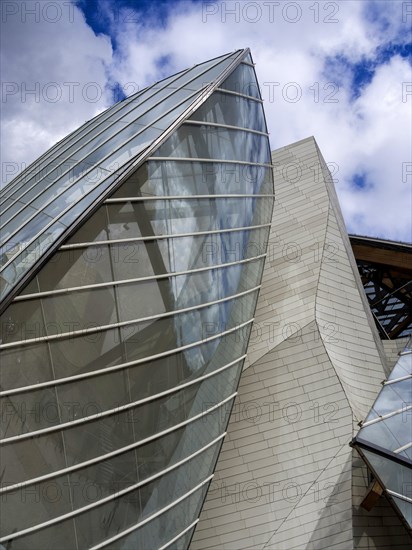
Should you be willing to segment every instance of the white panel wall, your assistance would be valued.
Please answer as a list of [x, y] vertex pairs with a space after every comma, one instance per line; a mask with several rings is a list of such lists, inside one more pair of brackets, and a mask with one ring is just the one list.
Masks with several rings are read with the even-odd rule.
[[192, 550], [209, 549], [336, 549], [349, 550], [354, 548], [352, 507], [352, 452], [349, 446], [357, 422], [366, 416], [385, 377], [386, 359], [366, 301], [329, 173], [312, 137], [273, 152], [276, 200], [267, 258], [247, 363], [241, 381], [238, 398], [212, 483], [191, 546]]
[[399, 358], [398, 354], [404, 349], [410, 337], [404, 337], [406, 338], [401, 338], [394, 340], [386, 340], [382, 341], [388, 367], [389, 373], [392, 369]]

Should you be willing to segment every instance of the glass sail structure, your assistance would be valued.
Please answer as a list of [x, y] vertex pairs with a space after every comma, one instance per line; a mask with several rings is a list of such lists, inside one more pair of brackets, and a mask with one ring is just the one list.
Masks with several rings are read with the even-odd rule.
[[0, 279], [0, 299], [6, 297], [53, 245], [69, 229], [118, 182], [120, 176], [125, 173], [139, 161], [142, 153], [155, 144], [176, 121], [204, 97], [214, 80], [221, 76], [239, 56], [238, 52], [207, 62], [168, 78], [117, 104], [83, 126], [54, 147], [6, 187], [0, 199], [1, 212]]
[[409, 530], [412, 530], [412, 338], [401, 354], [390, 375], [385, 382], [369, 414], [361, 426], [360, 430], [352, 443], [359, 452], [382, 487], [397, 511], [401, 516]]
[[1, 200], [3, 209], [1, 350], [1, 393], [3, 422], [0, 442], [2, 514], [0, 544], [7, 549], [186, 548], [193, 533], [222, 443], [244, 361], [262, 275], [273, 204], [273, 185], [269, 141], [260, 94], [249, 50], [240, 50], [178, 73], [113, 106], [57, 144], [4, 189]]

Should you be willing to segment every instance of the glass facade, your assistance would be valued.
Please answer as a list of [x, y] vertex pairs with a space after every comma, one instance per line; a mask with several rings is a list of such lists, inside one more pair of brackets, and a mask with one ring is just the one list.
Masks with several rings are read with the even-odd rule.
[[[273, 188], [269, 143], [259, 90], [248, 49], [213, 60], [165, 80], [112, 107], [60, 142], [6, 188], [2, 199], [5, 210], [2, 279], [4, 300], [24, 281], [1, 315], [1, 402], [3, 419], [0, 454], [3, 471], [2, 485], [1, 544], [7, 549], [53, 548], [186, 548], [190, 541], [218, 457], [244, 361], [262, 275], [273, 205]], [[131, 165], [136, 168], [118, 183], [120, 177]], [[109, 166], [114, 163], [123, 167], [112, 172]], [[83, 217], [93, 204], [93, 214]]]
[[354, 440], [353, 444], [359, 451], [374, 475], [379, 481], [397, 510], [411, 530], [412, 528], [412, 409], [412, 339], [401, 354], [390, 375], [385, 382], [370, 412]]
[[1, 299], [7, 296], [16, 284], [47, 251], [60, 236], [71, 227], [82, 214], [101, 197], [156, 139], [160, 137], [205, 91], [205, 87], [211, 84], [239, 56], [238, 52], [215, 59], [169, 78], [113, 107], [71, 136], [58, 147], [19, 178], [19, 182], [11, 182], [1, 199], [2, 217], [0, 228], [2, 235], [0, 254]]

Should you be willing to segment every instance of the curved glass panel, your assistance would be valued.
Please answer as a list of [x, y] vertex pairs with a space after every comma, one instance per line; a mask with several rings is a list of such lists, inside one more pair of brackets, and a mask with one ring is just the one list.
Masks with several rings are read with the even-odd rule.
[[[92, 539], [100, 537], [106, 530], [107, 523], [115, 532], [116, 541], [110, 543], [110, 548], [133, 549], [140, 548], [155, 548], [154, 544], [166, 542], [175, 536], [185, 528], [189, 519], [198, 517], [207, 488], [207, 484], [195, 491], [191, 492], [175, 506], [160, 516], [148, 522], [142, 527], [135, 530], [129, 528], [135, 523], [134, 519], [138, 504], [138, 493], [136, 492], [115, 501], [110, 509], [107, 505], [101, 512], [100, 521], [94, 521], [92, 525], [84, 525], [87, 514], [80, 518], [66, 520], [36, 532], [18, 538], [18, 547], [22, 550], [34, 550], [40, 542], [42, 548], [53, 548], [59, 540], [59, 550], [72, 550], [76, 548], [90, 548], [83, 545]], [[82, 527], [86, 528], [82, 546], [77, 547], [76, 530]], [[12, 538], [9, 545], [5, 543], [7, 550], [15, 545]], [[125, 534], [121, 536], [124, 529]]]
[[[2, 482], [2, 487], [16, 484], [96, 459], [97, 459], [104, 471], [108, 453], [121, 450], [147, 438], [154, 438], [152, 442], [148, 441], [150, 448], [136, 447], [137, 459], [141, 472], [138, 479], [143, 479], [143, 472], [153, 470], [154, 466], [147, 465], [144, 459], [157, 440], [160, 446], [164, 437], [171, 438], [166, 434], [155, 439], [156, 434], [161, 434], [166, 430], [172, 432], [174, 427], [186, 422], [188, 427], [190, 418], [203, 415], [234, 393], [242, 365], [239, 361], [229, 368], [193, 385], [183, 388], [171, 394], [131, 408], [124, 412], [116, 412], [103, 416], [97, 413], [98, 407], [93, 408], [86, 402], [87, 409], [97, 416], [91, 420], [48, 433], [39, 433], [35, 438], [29, 437], [10, 443], [5, 443], [2, 452], [4, 459], [12, 458], [15, 452], [21, 452], [21, 463], [14, 464], [5, 462], [4, 475]], [[115, 453], [133, 466], [136, 460], [131, 453], [126, 455]], [[208, 420], [204, 420], [204, 427], [212, 442], [214, 431], [209, 427]], [[221, 410], [217, 419], [228, 420]], [[52, 460], [48, 464], [44, 464], [48, 457]], [[50, 442], [59, 443], [53, 447]], [[113, 484], [119, 478], [113, 477]], [[96, 465], [89, 467], [96, 470]], [[21, 494], [20, 487], [16, 492]], [[77, 410], [83, 412], [84, 407]]]
[[[117, 120], [120, 111], [120, 117], [139, 106], [145, 101], [167, 86], [170, 88], [177, 77], [187, 71], [183, 71], [162, 80], [147, 88], [140, 91], [117, 103], [108, 109], [87, 122], [60, 141], [29, 166], [14, 179], [3, 191], [4, 197], [11, 197], [15, 200], [19, 198], [30, 188], [30, 184], [42, 179], [48, 171], [65, 162], [76, 146], [94, 139], [96, 132], [99, 133]], [[1, 204], [5, 200], [2, 195]]]
[[[48, 163], [40, 173], [30, 179], [25, 179], [25, 184], [21, 192], [15, 191], [8, 197], [27, 205], [36, 187], [46, 187], [68, 169], [72, 169], [76, 166], [79, 159], [85, 157], [87, 153], [91, 151], [109, 138], [115, 138], [116, 140], [110, 150], [115, 149], [116, 142], [121, 142], [123, 137], [121, 130], [125, 130], [125, 124], [138, 121], [140, 128], [151, 123], [160, 115], [179, 103], [186, 96], [182, 91], [197, 91], [199, 86], [203, 86], [222, 70], [222, 66], [215, 59], [195, 67], [191, 70], [179, 73], [152, 86], [131, 98], [117, 104], [82, 127], [88, 130], [82, 135], [78, 135], [74, 144], [69, 147], [70, 140], [65, 140], [59, 148], [59, 153], [55, 161]], [[60, 166], [60, 173], [55, 171]], [[222, 61], [228, 56], [222, 56]], [[177, 97], [174, 92], [180, 92]], [[105, 155], [100, 154], [100, 159]], [[60, 150], [64, 147], [64, 152]]]
[[[392, 491], [409, 499], [412, 499], [412, 468], [395, 463], [389, 459], [365, 450], [362, 450], [373, 472], [377, 472], [380, 480], [384, 485], [385, 489]], [[412, 507], [412, 503], [402, 499], [403, 505], [399, 507], [401, 513], [406, 521], [409, 522], [409, 526], [412, 527], [410, 522]]]
[[[2, 325], [6, 330], [3, 336], [3, 343], [23, 341], [31, 336], [38, 337], [82, 330], [98, 326], [104, 326], [119, 322], [140, 319], [180, 310], [215, 301], [250, 290], [260, 283], [263, 260], [226, 267], [157, 280], [139, 281], [114, 287], [106, 287], [50, 296], [42, 298], [41, 303], [37, 300], [13, 302], [7, 310], [7, 319], [0, 318]], [[95, 324], [97, 314], [99, 325]]]
[[[216, 303], [204, 303], [198, 308], [193, 307], [186, 312], [184, 307], [179, 307], [176, 311], [172, 305], [166, 315], [159, 314], [152, 318], [132, 320], [119, 327], [121, 339], [126, 346], [143, 348], [133, 344], [142, 338], [141, 332], [147, 337], [147, 345], [158, 330], [166, 330], [164, 341], [157, 353], [161, 353], [188, 343], [202, 340], [205, 329], [201, 330], [201, 326], [194, 328], [187, 327], [188, 319], [196, 319], [200, 322], [204, 320], [223, 328], [219, 332], [223, 332], [242, 322], [251, 318], [253, 311], [249, 306], [250, 300], [254, 300], [256, 291], [248, 292], [242, 295], [227, 296]], [[99, 322], [92, 320], [92, 312], [88, 311], [88, 303], [81, 299], [77, 300], [79, 312], [72, 308], [71, 313], [75, 312], [75, 320], [64, 321], [65, 317], [60, 307], [55, 308], [51, 307], [52, 315], [56, 313], [60, 316], [57, 321], [53, 320], [49, 322], [26, 324], [22, 322], [18, 323], [19, 330], [9, 334], [9, 344], [15, 343], [16, 347], [33, 343], [40, 337], [48, 341], [52, 354], [55, 346], [58, 348], [69, 341], [81, 346], [81, 341], [107, 340], [106, 345], [111, 341], [111, 348], [119, 342], [116, 330], [118, 322], [115, 317], [116, 313], [114, 307], [108, 310], [108, 315]], [[243, 319], [236, 316], [237, 302], [249, 313]], [[106, 301], [107, 305], [111, 305], [110, 299], [104, 295], [97, 298], [97, 302]], [[151, 346], [145, 345], [150, 356], [156, 354], [156, 347], [151, 352]], [[175, 304], [179, 306], [179, 296], [174, 296]], [[190, 300], [190, 289], [188, 295], [181, 300]], [[190, 332], [194, 336], [194, 341], [187, 337]], [[31, 336], [30, 342], [21, 336]], [[235, 281], [239, 274], [234, 271]], [[171, 337], [166, 340], [166, 333]], [[24, 303], [18, 303], [19, 308]], [[95, 311], [97, 317], [100, 311]], [[102, 289], [104, 293], [109, 289]], [[173, 295], [169, 295], [171, 301]], [[82, 317], [83, 312], [86, 318]]]
[[186, 550], [189, 546], [192, 537], [196, 527], [192, 527], [194, 528], [190, 529], [183, 534], [177, 539], [173, 542], [167, 545], [167, 550]]
[[157, 149], [152, 157], [176, 157], [187, 158], [193, 156], [204, 159], [235, 161], [240, 161], [263, 164], [270, 164], [271, 160], [268, 140], [266, 136], [253, 133], [219, 127], [194, 125], [183, 125]]
[[397, 506], [397, 510], [409, 523], [412, 505], [408, 500], [412, 498], [411, 492], [412, 480], [412, 379], [409, 373], [412, 365], [412, 353], [407, 346], [393, 369], [391, 374], [381, 390], [369, 414], [354, 440], [353, 445], [361, 450], [361, 455], [365, 457], [369, 467], [391, 497], [389, 502], [393, 502], [390, 491], [404, 496], [406, 500], [399, 499], [405, 505]]
[[183, 161], [177, 162], [172, 160], [156, 161], [151, 160], [146, 163], [138, 170], [113, 194], [113, 198], [148, 196], [180, 196], [201, 195], [246, 194], [272, 193], [271, 169], [263, 166], [212, 162], [187, 162]]
[[[97, 242], [104, 240], [120, 240], [173, 235], [167, 232], [169, 223], [183, 225], [179, 233], [188, 234], [198, 232], [203, 229], [205, 231], [243, 228], [247, 230], [247, 225], [269, 224], [272, 202], [265, 197], [262, 203], [258, 196], [254, 198], [248, 198], [247, 203], [245, 198], [209, 199], [191, 199], [187, 197], [173, 201], [150, 201], [114, 204], [108, 204], [106, 208], [105, 217], [98, 221], [93, 219], [86, 222], [84, 230], [80, 231], [71, 239], [69, 243]], [[242, 217], [250, 223], [243, 226], [235, 226], [233, 218], [236, 214], [236, 207], [242, 208], [238, 219]], [[259, 207], [259, 216], [246, 210], [251, 204]], [[172, 221], [161, 218], [162, 210], [174, 215]], [[226, 207], [231, 208], [229, 220], [232, 224], [225, 222], [224, 213]], [[197, 219], [196, 214], [201, 212], [205, 208], [203, 219]], [[214, 208], [209, 211], [209, 216], [206, 215], [208, 206]], [[183, 224], [188, 220], [188, 227]], [[148, 217], [148, 223], [144, 222]], [[223, 226], [218, 228], [219, 223]]]
[[[105, 244], [74, 249], [62, 250], [55, 254], [34, 280], [35, 284], [28, 286], [21, 295], [50, 291], [123, 280], [162, 275], [158, 270], [154, 270], [150, 260], [157, 253], [161, 258], [167, 274], [182, 271], [207, 268], [227, 263], [236, 262], [264, 254], [267, 247], [268, 227], [258, 229], [238, 231], [208, 235], [198, 235], [165, 239], [127, 242], [109, 245]], [[12, 330], [8, 325], [10, 315], [8, 310], [7, 317], [2, 317], [3, 341], [6, 341], [5, 331]], [[174, 258], [174, 265], [170, 264], [170, 258]], [[132, 230], [131, 226], [125, 231]]]
[[182, 531], [186, 526], [191, 524], [196, 517], [200, 514], [200, 508], [207, 490], [207, 486], [200, 488], [200, 489], [179, 503], [172, 509], [166, 512], [145, 525], [120, 538], [110, 545], [113, 550], [133, 550], [136, 548], [154, 548], [156, 544], [165, 544], [171, 539]]
[[[70, 345], [70, 340], [59, 344], [60, 355], [55, 348], [53, 358], [60, 357], [63, 364], [62, 372], [55, 373], [52, 369], [52, 363], [47, 343], [36, 346], [22, 346], [3, 351], [2, 368], [2, 391], [29, 386], [41, 382], [46, 383], [63, 378], [103, 369], [99, 376], [118, 376], [120, 373], [104, 374], [104, 368], [122, 364], [127, 360], [117, 332], [117, 341], [114, 337], [114, 331], [109, 331], [105, 338], [90, 338], [88, 342], [81, 340], [75, 346], [86, 355], [83, 361], [77, 363], [71, 355], [74, 347]], [[246, 326], [231, 333], [194, 346], [189, 350], [179, 351], [161, 358], [143, 362], [126, 369], [131, 386], [131, 400], [138, 400], [150, 395], [159, 393], [179, 385], [189, 380], [196, 372], [198, 377], [241, 357], [244, 352], [250, 328], [247, 324]], [[76, 382], [73, 382], [73, 390], [77, 392], [76, 401], [91, 398], [92, 403], [95, 393], [92, 389], [97, 383], [95, 378], [91, 378], [89, 383], [81, 382], [76, 391]], [[27, 364], [27, 372], [25, 378], [17, 377], [15, 364]], [[61, 393], [70, 396], [70, 384], [62, 386]], [[112, 336], [115, 345], [111, 348], [105, 344]], [[209, 336], [216, 335], [211, 326]], [[15, 414], [13, 409], [4, 415]], [[102, 360], [93, 359], [101, 354]], [[49, 368], [42, 370], [43, 364]], [[52, 342], [51, 347], [55, 346], [56, 344]], [[36, 356], [32, 358], [34, 351]]]
[[109, 220], [109, 232], [112, 239], [193, 233], [208, 231], [216, 231], [264, 224], [270, 222], [271, 208], [271, 202], [264, 197], [257, 196], [244, 198], [207, 198], [201, 199], [186, 197], [179, 199], [145, 201], [141, 202], [130, 202], [107, 205]]
[[[220, 391], [233, 391], [234, 373], [238, 373], [242, 361], [227, 363], [227, 357], [220, 357], [220, 364], [216, 361], [194, 371], [185, 370], [186, 379], [174, 385], [178, 389], [183, 382], [191, 382], [190, 386], [182, 389], [180, 394], [170, 392], [167, 396], [139, 405], [133, 405], [128, 412], [118, 412], [117, 408], [130, 403], [130, 397], [121, 392], [127, 373], [123, 374], [118, 381], [113, 375], [95, 379], [92, 383], [85, 381], [76, 382], [80, 387], [76, 390], [75, 383], [57, 387], [58, 400], [44, 404], [36, 401], [39, 390], [28, 395], [15, 395], [3, 399], [4, 418], [9, 421], [2, 436], [11, 437], [19, 434], [36, 432], [44, 428], [57, 427], [60, 423], [77, 421], [82, 417], [94, 417], [87, 421], [65, 429], [64, 436], [68, 453], [73, 455], [69, 462], [78, 463], [112, 450], [113, 446], [106, 450], [95, 440], [99, 433], [104, 433], [104, 426], [111, 426], [116, 418], [119, 424], [124, 424], [116, 439], [120, 441], [114, 449], [132, 443], [132, 434], [128, 428], [135, 422], [134, 431], [144, 438], [152, 435], [151, 429], [160, 421], [158, 432], [186, 419], [185, 413], [192, 409], [192, 416], [209, 408], [228, 396]], [[38, 456], [43, 443], [48, 441], [51, 433], [55, 432], [39, 433], [35, 440], [29, 439], [7, 444], [2, 451], [6, 460], [14, 449], [31, 449], [35, 452], [17, 465], [4, 463], [4, 483], [16, 483], [20, 480], [16, 474], [28, 460], [24, 480], [44, 474], [42, 462], [32, 457]], [[142, 388], [139, 384], [151, 365], [147, 364], [132, 373], [132, 404], [144, 398], [148, 395], [142, 395]], [[190, 404], [196, 394], [209, 397], [203, 401], [203, 408], [193, 412], [193, 408]], [[63, 465], [63, 450], [59, 445], [53, 452], [56, 456], [56, 464]], [[173, 379], [159, 381], [158, 387], [172, 390]], [[169, 417], [167, 411], [174, 404], [173, 410], [179, 404], [187, 404]], [[110, 414], [101, 419], [101, 414], [110, 410]], [[107, 391], [103, 395], [97, 391], [103, 387]], [[199, 376], [212, 375], [198, 382]], [[156, 388], [152, 388], [152, 394], [159, 393]], [[97, 389], [92, 388], [97, 379]], [[163, 405], [166, 415], [161, 413]], [[90, 437], [95, 429], [96, 436]], [[31, 460], [34, 466], [29, 466]], [[60, 470], [63, 466], [54, 469]]]
[[[140, 126], [150, 124], [144, 134], [138, 134], [129, 126], [120, 133], [117, 127], [112, 127], [111, 135], [107, 137], [106, 145], [101, 144], [96, 151], [85, 158], [74, 157], [64, 180], [48, 175], [46, 180], [39, 182], [41, 193], [38, 197], [40, 203], [27, 204], [17, 216], [10, 220], [11, 225], [3, 227], [1, 262], [3, 266], [15, 258], [10, 269], [6, 269], [3, 276], [6, 283], [1, 289], [2, 298], [11, 290], [16, 283], [38, 259], [34, 254], [26, 255], [23, 263], [19, 250], [15, 250], [16, 244], [24, 250], [32, 240], [36, 246], [44, 245], [44, 232], [48, 233], [49, 245], [44, 251], [49, 248], [62, 232], [64, 228], [73, 225], [78, 217], [116, 180], [122, 169], [156, 138], [160, 136], [167, 127], [182, 114], [187, 107], [198, 97], [206, 83], [211, 83], [230, 65], [238, 53], [208, 62], [205, 67], [198, 66], [180, 76], [174, 81], [172, 93], [166, 86], [156, 96], [163, 114], [150, 114], [148, 119], [138, 118]], [[76, 203], [80, 196], [83, 196], [80, 209], [71, 209], [65, 220], [60, 220], [60, 232], [57, 227], [48, 229], [51, 218], [56, 220], [63, 215], [65, 209]], [[92, 190], [98, 185], [98, 195], [94, 197]], [[14, 244], [6, 244], [12, 238]], [[149, 113], [151, 104], [149, 98], [148, 108]], [[161, 121], [157, 121], [157, 117], [163, 117]], [[133, 140], [133, 135], [140, 136]], [[179, 105], [173, 110], [173, 105]], [[130, 137], [122, 134], [129, 133]], [[50, 177], [54, 180], [49, 183]], [[31, 199], [35, 200], [36, 194]]]
[[237, 92], [238, 93], [251, 96], [256, 98], [261, 99], [261, 96], [258, 84], [256, 78], [254, 68], [249, 65], [244, 64], [240, 64], [220, 86], [221, 88]]
[[[3, 480], [3, 545], [22, 548], [88, 548], [101, 544], [116, 548], [177, 548], [189, 541], [218, 453], [242, 369], [261, 280], [273, 203], [273, 182], [268, 141], [261, 102], [216, 91], [193, 113], [193, 120], [207, 124], [186, 124], [178, 117], [202, 92], [203, 84], [217, 86], [224, 70], [228, 90], [249, 79], [249, 85], [238, 93], [259, 94], [253, 68], [244, 64], [233, 70], [242, 55], [250, 61], [247, 51], [216, 59], [170, 78], [100, 115], [49, 152], [4, 194], [6, 210], [2, 276], [5, 295], [40, 260], [44, 264], [2, 315], [2, 409], [5, 419], [0, 450]], [[105, 195], [133, 160], [175, 121], [183, 124], [104, 202]], [[76, 226], [92, 203], [97, 208], [56, 251], [56, 239]], [[44, 495], [51, 488], [62, 497], [55, 507]], [[24, 528], [34, 528], [31, 534], [18, 535]], [[31, 496], [22, 500], [22, 490]], [[43, 260], [50, 249], [54, 255]]]
[[264, 116], [263, 107], [261, 103], [242, 97], [218, 92], [216, 92], [211, 96], [197, 109], [195, 114], [191, 116], [189, 120], [201, 120], [206, 122], [215, 123], [246, 128], [263, 132], [266, 132], [266, 124]]
[[[203, 467], [210, 468], [211, 456], [206, 462], [204, 457], [216, 452], [216, 444], [209, 446], [215, 438], [210, 437], [224, 421], [224, 415], [219, 410], [219, 416], [214, 413], [188, 425], [184, 433], [181, 429], [155, 441], [162, 449], [164, 454], [170, 458], [167, 462], [161, 455], [162, 464], [166, 463], [164, 468], [158, 466], [150, 476], [142, 474], [136, 467], [136, 448], [97, 464], [21, 488], [7, 492], [3, 497], [4, 509], [1, 519], [2, 534], [24, 529], [51, 520], [71, 511], [70, 498], [68, 491], [69, 485], [74, 488], [72, 497], [74, 510], [84, 507], [84, 494], [89, 495], [88, 504], [98, 504], [101, 500], [126, 490], [156, 475], [155, 480], [142, 486], [139, 493], [141, 509], [136, 519], [141, 520], [162, 507], [160, 498], [165, 506], [173, 498], [173, 486], [175, 491], [182, 484], [174, 485], [180, 472], [194, 472], [198, 468], [196, 483], [208, 476], [199, 470]], [[39, 514], [36, 518], [28, 512], [42, 494], [51, 494], [53, 490], [60, 495], [57, 507], [55, 501], [42, 508], [37, 507]], [[206, 429], [204, 437], [196, 438], [190, 453], [179, 436], [192, 434], [195, 424], [198, 430]], [[165, 447], [173, 439], [175, 446], [174, 451]], [[185, 489], [192, 489], [192, 482], [188, 480]], [[154, 442], [141, 448], [147, 452]], [[213, 420], [216, 424], [211, 431], [207, 430]], [[159, 476], [166, 468], [171, 471]], [[101, 514], [101, 509], [96, 508], [95, 514]], [[172, 493], [166, 496], [170, 486]], [[186, 452], [181, 452], [183, 446]], [[195, 453], [195, 458], [189, 458]], [[85, 532], [85, 525], [81, 531]], [[181, 495], [174, 494], [175, 498]], [[152, 493], [158, 497], [153, 498]]]

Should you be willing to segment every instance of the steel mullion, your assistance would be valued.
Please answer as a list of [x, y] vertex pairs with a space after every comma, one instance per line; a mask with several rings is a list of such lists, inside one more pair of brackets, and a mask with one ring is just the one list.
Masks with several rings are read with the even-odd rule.
[[[87, 135], [124, 108], [132, 103], [142, 95], [149, 91], [162, 81], [159, 81], [143, 89], [138, 94], [117, 103], [90, 120], [89, 124], [80, 126], [75, 132], [89, 128], [87, 132], [80, 136], [72, 143], [60, 143], [63, 141], [65, 142], [66, 138], [64, 138], [57, 144], [66, 145], [65, 149], [59, 152], [54, 158], [49, 160], [49, 163], [56, 159], [60, 155], [66, 151]], [[134, 110], [159, 92], [168, 87], [168, 84], [159, 89], [156, 93], [144, 100], [144, 102], [137, 105], [122, 116], [125, 116], [134, 111]], [[117, 119], [110, 124], [105, 128], [82, 145], [85, 145], [100, 135], [104, 131], [109, 128], [122, 119]], [[171, 84], [177, 80], [186, 73], [193, 69], [187, 69], [177, 74], [175, 79], [174, 79], [169, 83]], [[40, 182], [37, 182], [16, 199], [17, 200], [21, 199], [25, 194], [36, 186]], [[52, 171], [63, 164], [65, 160], [57, 166], [52, 169]], [[75, 150], [73, 154], [82, 149], [82, 146]], [[97, 120], [100, 122], [96, 125], [91, 124]], [[51, 173], [49, 172], [43, 177], [48, 177], [46, 176]], [[32, 179], [36, 174], [28, 179]], [[102, 117], [102, 121], [98, 119]], [[9, 207], [3, 211], [4, 213]], [[6, 198], [11, 198], [10, 195]], [[46, 153], [50, 152], [50, 149]], [[16, 192], [16, 189], [12, 194]], [[104, 115], [109, 115], [105, 117]]]
[[[44, 209], [51, 204], [68, 190], [73, 188], [80, 181], [84, 180], [85, 177], [96, 168], [109, 172], [109, 175], [82, 196], [82, 199], [94, 191], [108, 179], [113, 173], [101, 167], [100, 164], [109, 158], [125, 145], [141, 134], [179, 106], [199, 94], [199, 90], [197, 90], [172, 107], [167, 111], [158, 116], [155, 120], [148, 124], [134, 135], [122, 143], [115, 149], [99, 160], [99, 164], [93, 166], [79, 177], [69, 186], [63, 189], [43, 205], [43, 210], [36, 212], [17, 228], [3, 241], [2, 246], [9, 242], [11, 238], [28, 224], [33, 219], [40, 214], [44, 213]], [[47, 225], [20, 250], [17, 255], [13, 257], [0, 268], [0, 273], [33, 242], [66, 213], [78, 203], [74, 203], [64, 210]], [[48, 189], [61, 178], [71, 171], [73, 167], [71, 167], [56, 180], [34, 197], [31, 202], [37, 199], [44, 191]], [[105, 141], [101, 143], [97, 148], [89, 152], [84, 158], [79, 160], [78, 163], [82, 162], [87, 157], [113, 138], [113, 135]], [[185, 86], [213, 68], [221, 62], [215, 65], [198, 74], [186, 83]], [[154, 105], [144, 114], [148, 113], [165, 99], [177, 93], [178, 89], [162, 99], [159, 103]], [[2, 226], [2, 228], [6, 227], [10, 222], [19, 212], [23, 211], [26, 206], [30, 206], [29, 202]], [[127, 125], [135, 124], [135, 120]], [[127, 165], [126, 162], [123, 167]]]
[[253, 101], [258, 102], [263, 104], [264, 102], [262, 99], [252, 96], [231, 90], [222, 88], [216, 88], [216, 90], [215, 91], [233, 95], [245, 98]]
[[135, 197], [122, 197], [105, 199], [104, 204], [119, 204], [130, 202], [141, 202], [161, 200], [161, 201], [176, 200], [193, 200], [191, 199], [199, 200], [235, 198], [274, 198], [275, 194], [231, 194], [224, 194], [192, 195], [177, 195], [161, 196], [155, 195]]
[[231, 125], [220, 123], [201, 121], [191, 119], [184, 122], [183, 125], [189, 125], [206, 126], [220, 128], [227, 128], [225, 129], [240, 131], [252, 133], [259, 135], [266, 136], [264, 137], [269, 137], [269, 133], [260, 131], [253, 129]]
[[204, 231], [192, 233], [186, 233], [164, 234], [152, 236], [131, 237], [129, 238], [106, 240], [85, 242], [62, 245], [58, 250], [61, 251], [73, 249], [86, 248], [91, 246], [95, 246], [126, 243], [157, 240], [159, 239], [180, 238], [195, 236], [213, 235], [244, 231], [270, 227], [271, 223], [233, 228]]
[[[4, 227], [21, 212], [34, 201], [43, 193], [50, 188], [73, 169], [73, 165], [50, 183], [47, 187], [43, 189], [18, 211], [3, 224], [0, 229]], [[156, 119], [149, 125], [147, 125], [130, 139], [124, 142], [116, 149], [98, 162], [101, 162], [124, 145], [151, 126], [161, 118], [172, 111], [175, 108], [198, 92], [194, 92], [193, 94], [189, 94], [186, 99], [172, 108]], [[140, 117], [144, 116], [159, 105], [165, 100], [177, 93], [182, 87], [176, 89], [146, 110], [136, 119], [126, 124], [123, 129], [136, 123]], [[77, 164], [83, 162], [89, 156], [94, 153], [104, 145], [114, 138], [112, 134], [104, 141], [100, 143], [83, 157], [76, 161]], [[78, 149], [74, 151], [72, 155], [82, 150], [84, 146], [91, 142], [109, 128], [118, 122], [121, 122], [121, 119], [115, 119], [112, 123], [79, 147]], [[168, 85], [157, 91], [146, 99], [142, 104], [138, 104], [127, 113], [122, 116], [126, 116], [131, 113], [147, 101], [168, 87]], [[73, 182], [73, 184], [64, 189], [64, 192], [71, 188], [87, 174], [92, 170], [89, 170], [79, 178]], [[40, 181], [28, 189], [16, 200], [20, 200], [24, 195], [40, 183]], [[206, 72], [208, 71], [206, 70], [202, 73], [201, 73], [187, 82], [183, 87], [185, 86]], [[45, 178], [58, 167], [54, 167], [51, 171], [44, 175], [43, 178]], [[180, 73], [169, 85], [173, 83], [181, 77]], [[53, 201], [63, 193], [60, 193], [52, 199]], [[3, 213], [12, 206], [10, 204], [3, 212]], [[184, 74], [194, 69], [187, 69]], [[210, 68], [214, 68], [218, 63]], [[65, 161], [59, 165], [60, 167]], [[96, 164], [92, 169], [96, 167]]]
[[80, 292], [88, 290], [93, 290], [97, 288], [104, 288], [112, 286], [120, 286], [124, 285], [176, 277], [184, 275], [194, 274], [217, 269], [222, 269], [237, 265], [241, 265], [245, 263], [257, 262], [261, 259], [266, 257], [267, 253], [237, 261], [220, 264], [194, 269], [168, 273], [144, 277], [120, 280], [115, 280], [99, 283], [74, 287], [67, 287], [63, 289], [59, 289], [17, 296], [13, 301], [13, 303], [59, 295], [66, 295], [76, 292]]
[[177, 310], [170, 311], [159, 314], [141, 318], [124, 321], [120, 321], [106, 325], [102, 325], [70, 332], [55, 334], [24, 340], [2, 344], [0, 344], [0, 349], [9, 349], [41, 342], [47, 342], [70, 338], [87, 334], [92, 334], [130, 325], [169, 317], [175, 314], [180, 314], [195, 310], [199, 310], [210, 306], [226, 302], [243, 296], [258, 290], [260, 289], [261, 285], [257, 286], [242, 292], [224, 298]]
[[[17, 189], [16, 189], [7, 195], [1, 203], [0, 201], [0, 207], [7, 200], [12, 199], [11, 195], [20, 190], [27, 181], [29, 181], [38, 174], [42, 170], [41, 166], [37, 165], [38, 162], [46, 160], [46, 154], [52, 153], [55, 157], [49, 159], [49, 163], [56, 159], [60, 154], [65, 152], [68, 148], [74, 145], [80, 138], [79, 136], [75, 141], [66, 143], [67, 139], [75, 137], [75, 134], [80, 134], [82, 130], [89, 130], [82, 137], [88, 134], [92, 129], [93, 123], [100, 119], [105, 114], [111, 115], [104, 119], [105, 120], [117, 112], [120, 108], [114, 111], [109, 113], [115, 105], [119, 105], [121, 102], [118, 104], [116, 104], [102, 112], [83, 124], [68, 135], [63, 138], [56, 143], [31, 164], [21, 173], [15, 178], [16, 180], [13, 184], [13, 181], [10, 183], [14, 185], [20, 183], [24, 184]], [[31, 175], [25, 182], [21, 182], [21, 180], [26, 170], [30, 170], [30, 172], [23, 177], [27, 177], [31, 172], [37, 172]], [[70, 145], [56, 155], [55, 154], [58, 148], [64, 146]], [[127, 98], [130, 100], [125, 102], [128, 104], [136, 98]], [[140, 91], [142, 93], [147, 89]], [[100, 124], [103, 122], [102, 120], [98, 123]], [[17, 198], [20, 198], [24, 195], [19, 195], [21, 196]], [[34, 187], [33, 185], [29, 190]], [[120, 106], [124, 108], [124, 105]], [[6, 187], [4, 190], [6, 191]], [[11, 190], [7, 189], [9, 191]]]
[[21, 392], [59, 385], [96, 376], [104, 375], [110, 372], [121, 370], [137, 365], [148, 362], [184, 351], [222, 337], [237, 331], [253, 323], [254, 317], [232, 328], [199, 341], [188, 344], [150, 356], [120, 364], [95, 370], [88, 372], [63, 378], [55, 379], [29, 386], [18, 388]]

